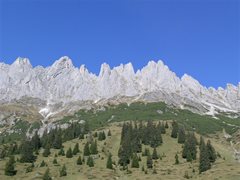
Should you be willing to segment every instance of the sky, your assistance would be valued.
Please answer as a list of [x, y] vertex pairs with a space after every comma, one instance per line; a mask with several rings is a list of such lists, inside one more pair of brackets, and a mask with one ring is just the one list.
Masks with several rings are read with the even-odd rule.
[[147, 64], [149, 60], [153, 60], [157, 61], [161, 59], [166, 65], [180, 77], [185, 73], [189, 74], [205, 86], [221, 87], [225, 87], [227, 82], [237, 85], [240, 80], [240, 1], [236, 0], [126, 0], [0, 0], [0, 61], [6, 63], [11, 64], [18, 57], [25, 57], [29, 58], [33, 66], [41, 65], [45, 67], [51, 65], [56, 60], [65, 55], [69, 56], [72, 60], [74, 65], [78, 67], [83, 63], [93, 73], [98, 74], [102, 63], [106, 62], [112, 67], [116, 66], [122, 63], [132, 62], [135, 70], [140, 69]]

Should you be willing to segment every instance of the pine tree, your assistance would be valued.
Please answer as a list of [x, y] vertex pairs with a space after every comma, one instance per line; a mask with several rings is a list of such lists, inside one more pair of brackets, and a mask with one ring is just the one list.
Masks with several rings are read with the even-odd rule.
[[165, 124], [165, 128], [168, 129], [169, 127], [167, 121]]
[[62, 147], [62, 137], [61, 130], [56, 130], [57, 132], [55, 136], [54, 137], [53, 144], [53, 148], [57, 149], [61, 149]]
[[50, 149], [50, 147], [51, 146], [47, 145], [44, 150], [43, 155], [43, 157], [47, 157], [51, 154]]
[[92, 157], [90, 155], [87, 160], [87, 165], [90, 167], [94, 167], [94, 162]]
[[147, 167], [148, 168], [152, 168], [153, 167], [153, 163], [151, 155], [148, 155], [147, 158], [147, 163], [146, 161]]
[[30, 142], [28, 141], [24, 141], [21, 146], [21, 157], [20, 162], [25, 163], [25, 162], [27, 163], [31, 163], [35, 161], [36, 160], [36, 156], [33, 155], [33, 148]]
[[42, 167], [46, 166], [46, 164], [44, 160], [43, 159], [40, 165], [40, 167]]
[[139, 168], [139, 164], [138, 157], [136, 153], [134, 153], [133, 156], [132, 160], [132, 164], [131, 167], [134, 168]]
[[72, 158], [73, 156], [72, 150], [70, 146], [66, 153], [66, 157], [68, 158]]
[[200, 162], [199, 167], [199, 173], [206, 171], [211, 168], [210, 160], [209, 159], [209, 155], [207, 149], [207, 148], [203, 139], [202, 140], [200, 147], [200, 157], [199, 164]]
[[108, 134], [108, 136], [111, 136], [111, 131], [109, 129]]
[[14, 156], [10, 156], [9, 160], [6, 164], [5, 169], [5, 175], [9, 176], [13, 176], [16, 175], [17, 171], [15, 169], [15, 160]]
[[178, 154], [176, 154], [175, 157], [175, 164], [179, 164]]
[[65, 153], [63, 148], [61, 148], [58, 153], [58, 155], [65, 156]]
[[185, 131], [183, 126], [180, 126], [178, 132], [178, 143], [183, 144], [185, 141]]
[[209, 159], [211, 163], [215, 162], [215, 161], [217, 157], [216, 152], [214, 148], [211, 144], [210, 140], [208, 140], [207, 143], [206, 147], [208, 152]]
[[67, 176], [67, 170], [65, 164], [64, 164], [61, 169], [60, 172], [60, 177]]
[[152, 159], [156, 160], [157, 158], [158, 160], [158, 156], [156, 148], [154, 148], [152, 156]]
[[90, 154], [89, 143], [87, 142], [84, 147], [84, 156], [89, 156]]
[[39, 137], [37, 133], [37, 130], [31, 140], [31, 144], [32, 144], [34, 150], [38, 150], [41, 146], [41, 142]]
[[187, 161], [191, 161], [196, 159], [197, 150], [196, 149], [196, 142], [197, 144], [195, 136], [193, 133], [189, 133], [186, 137], [186, 139], [183, 147], [182, 156], [183, 158], [187, 158]]
[[72, 155], [75, 155], [80, 152], [79, 147], [79, 143], [76, 143], [75, 145], [72, 153], [74, 154]]
[[82, 165], [83, 163], [80, 155], [77, 160], [77, 165]]
[[166, 132], [165, 127], [163, 123], [159, 122], [159, 126], [160, 128], [161, 134], [165, 134]]
[[97, 142], [95, 139], [95, 141], [91, 143], [90, 148], [90, 153], [94, 155], [98, 154], [97, 146]]
[[109, 169], [113, 169], [112, 160], [112, 155], [110, 153], [108, 156], [107, 163], [106, 167]]
[[44, 174], [43, 179], [44, 180], [52, 180], [51, 176], [50, 175], [49, 168], [47, 168]]
[[54, 158], [53, 163], [53, 164], [57, 164], [57, 159]]
[[150, 155], [150, 152], [148, 148], [145, 148], [144, 153], [143, 152], [142, 156], [146, 156]]
[[178, 126], [177, 122], [173, 121], [172, 125], [172, 129], [171, 136], [173, 138], [177, 138], [178, 132]]

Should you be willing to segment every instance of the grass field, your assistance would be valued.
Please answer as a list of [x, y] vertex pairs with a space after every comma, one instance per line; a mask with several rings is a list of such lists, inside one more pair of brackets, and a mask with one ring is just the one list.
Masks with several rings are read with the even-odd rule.
[[[167, 129], [167, 133], [163, 135], [163, 144], [157, 148], [158, 154], [164, 157], [154, 162], [157, 174], [152, 174], [153, 170], [149, 170], [146, 175], [141, 169], [142, 165], [146, 168], [146, 157], [142, 157], [142, 161], [140, 163], [140, 168], [137, 169], [129, 168], [132, 173], [129, 174], [125, 171], [121, 171], [119, 166], [115, 166], [115, 170], [106, 169], [107, 156], [110, 152], [113, 156], [113, 160], [117, 165], [118, 158], [117, 154], [120, 142], [121, 124], [120, 122], [114, 122], [96, 130], [104, 130], [107, 132], [110, 128], [112, 136], [107, 138], [105, 141], [98, 141], [98, 149], [100, 157], [99, 157], [94, 160], [95, 164], [93, 168], [88, 167], [86, 164], [82, 165], [77, 165], [76, 162], [79, 155], [83, 156], [83, 149], [86, 139], [82, 140], [76, 139], [64, 143], [64, 148], [65, 152], [70, 147], [74, 147], [75, 143], [79, 142], [81, 153], [71, 158], [67, 158], [64, 156], [57, 156], [58, 165], [54, 165], [52, 162], [55, 154], [59, 151], [51, 149], [51, 155], [48, 157], [43, 157], [41, 152], [37, 159], [33, 172], [25, 173], [26, 168], [29, 164], [16, 163], [17, 175], [13, 177], [8, 177], [4, 175], [4, 170], [6, 159], [0, 161], [0, 180], [15, 179], [40, 179], [45, 171], [47, 167], [38, 167], [43, 159], [45, 161], [50, 169], [50, 173], [53, 179], [67, 179], [72, 180], [81, 179], [97, 179], [110, 180], [114, 179], [125, 180], [130, 180], [161, 179], [166, 180], [170, 179], [175, 180], [187, 179], [183, 175], [187, 172], [192, 179], [217, 180], [223, 179], [226, 180], [236, 180], [240, 179], [240, 173], [239, 164], [234, 159], [228, 142], [224, 140], [221, 133], [218, 133], [213, 136], [210, 136], [211, 141], [217, 152], [221, 153], [221, 158], [218, 158], [210, 170], [199, 175], [198, 170], [198, 159], [191, 163], [181, 158], [182, 145], [178, 144], [176, 139], [170, 137], [171, 128]], [[64, 163], [66, 165], [68, 176], [59, 178], [59, 170]], [[179, 158], [180, 164], [175, 165], [175, 154], [179, 152]], [[150, 150], [152, 153], [152, 148], [148, 147]], [[198, 134], [196, 138], [200, 138]], [[193, 171], [194, 168], [195, 174]]]

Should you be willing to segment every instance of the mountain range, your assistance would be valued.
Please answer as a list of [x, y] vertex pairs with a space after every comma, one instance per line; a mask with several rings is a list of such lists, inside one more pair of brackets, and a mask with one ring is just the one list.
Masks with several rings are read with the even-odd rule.
[[[157, 62], [153, 61], [149, 61], [147, 65], [140, 70], [135, 71], [131, 63], [120, 65], [111, 69], [107, 63], [102, 63], [99, 75], [96, 75], [90, 72], [82, 65], [78, 68], [74, 66], [70, 58], [64, 55], [51, 66], [45, 68], [41, 66], [33, 67], [28, 58], [17, 58], [15, 62], [11, 64], [0, 63], [0, 100], [1, 104], [16, 103], [24, 99], [34, 104], [41, 114], [45, 116], [55, 113], [53, 109], [62, 109], [66, 108], [71, 109], [72, 104], [76, 109], [86, 102], [91, 105], [117, 104], [123, 102], [130, 103], [135, 101], [150, 102], [157, 102], [162, 101], [170, 105], [181, 108], [186, 109], [202, 114], [206, 114], [213, 115], [219, 112], [230, 112], [239, 114], [240, 110], [240, 83], [236, 86], [231, 84], [227, 84], [225, 89], [220, 87], [216, 89], [212, 87], [207, 88], [203, 86], [195, 79], [189, 75], [185, 74], [180, 78], [165, 65], [161, 60]], [[75, 106], [77, 103], [79, 106]]]

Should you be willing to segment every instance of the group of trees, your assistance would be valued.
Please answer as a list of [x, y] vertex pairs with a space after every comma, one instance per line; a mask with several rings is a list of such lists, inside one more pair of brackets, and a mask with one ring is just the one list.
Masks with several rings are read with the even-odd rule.
[[[176, 138], [178, 138], [178, 143], [183, 144], [183, 146], [182, 157], [186, 159], [188, 163], [189, 162], [196, 160], [197, 156], [197, 147], [198, 143], [196, 138], [194, 134], [194, 132], [189, 132], [186, 134], [183, 126], [178, 125], [175, 121], [172, 123], [172, 130], [171, 137]], [[199, 167], [199, 173], [203, 172], [211, 168], [211, 163], [215, 162], [215, 161], [217, 157], [216, 152], [214, 148], [211, 144], [210, 140], [207, 141], [206, 145], [202, 136], [200, 139], [199, 148], [200, 152]], [[176, 153], [175, 160], [175, 164], [179, 164], [178, 156]]]
[[[5, 156], [10, 156], [9, 160], [6, 164], [5, 170], [6, 170], [5, 174], [10, 176], [16, 174], [14, 167], [15, 160], [14, 159], [14, 155], [19, 154], [20, 154], [20, 157], [19, 162], [24, 163], [33, 163], [36, 159], [40, 148], [44, 148], [43, 154], [41, 154], [45, 157], [48, 157], [51, 153], [50, 149], [52, 148], [56, 149], [60, 149], [59, 154], [59, 155], [63, 155], [64, 153], [63, 147], [62, 143], [69, 140], [79, 137], [89, 132], [89, 128], [87, 122], [83, 124], [75, 123], [73, 123], [67, 128], [63, 130], [58, 128], [50, 130], [49, 132], [45, 131], [41, 139], [37, 133], [37, 132], [30, 138], [26, 137], [19, 145], [17, 143], [13, 143], [8, 146], [0, 153], [1, 158], [5, 158]], [[72, 150], [67, 151], [67, 156], [71, 156], [71, 153], [74, 155], [78, 153], [79, 151], [79, 146], [77, 143], [72, 152], [69, 152]]]
[[[142, 144], [146, 145], [150, 145], [152, 147], [156, 150], [155, 148], [162, 144], [163, 142], [161, 134], [167, 133], [166, 132], [165, 128], [167, 127], [168, 129], [168, 125], [166, 123], [165, 125], [161, 122], [159, 122], [156, 126], [152, 121], [148, 121], [146, 127], [141, 121], [139, 125], [138, 126], [136, 122], [133, 127], [132, 123], [124, 123], [122, 128], [121, 137], [120, 147], [118, 152], [119, 160], [119, 164], [124, 167], [128, 164], [129, 164], [131, 159], [132, 159], [132, 167], [137, 167], [138, 162], [137, 162], [139, 158], [136, 157], [136, 153], [138, 153], [142, 152]], [[152, 158], [150, 154], [149, 156], [150, 160]]]
[[210, 140], [207, 141], [207, 146], [205, 143], [203, 137], [200, 138], [200, 143], [199, 147], [200, 151], [199, 170], [200, 173], [206, 171], [211, 168], [211, 163], [215, 162], [215, 161], [217, 157], [216, 152], [214, 148], [211, 144]]

